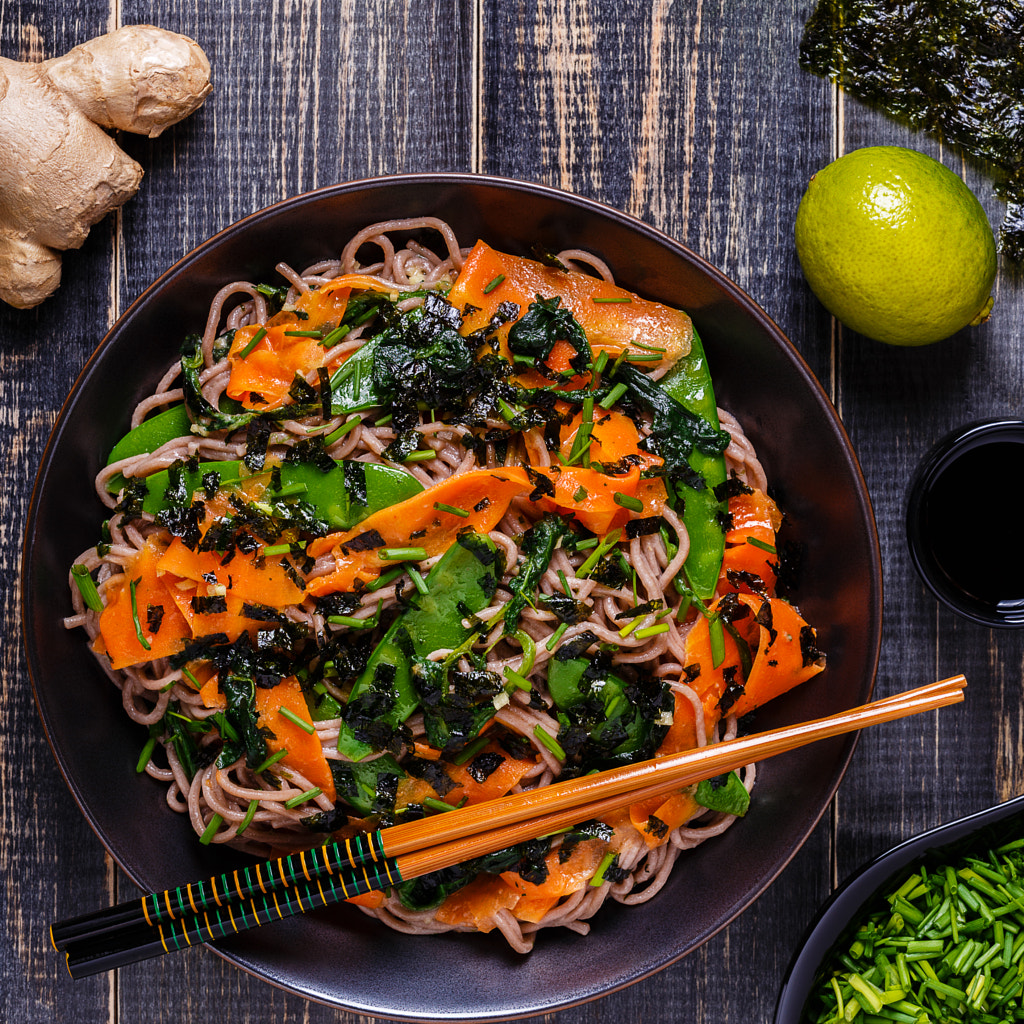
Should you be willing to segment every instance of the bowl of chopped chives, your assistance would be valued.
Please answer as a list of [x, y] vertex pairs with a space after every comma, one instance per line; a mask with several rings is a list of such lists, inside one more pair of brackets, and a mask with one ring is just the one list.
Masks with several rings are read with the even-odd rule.
[[814, 918], [789, 966], [776, 1006], [775, 1024], [836, 1024], [854, 1019], [862, 1024], [943, 1022], [1004, 1022], [1024, 1019], [1024, 797], [1019, 797], [922, 833], [887, 851], [854, 873], [835, 892]]

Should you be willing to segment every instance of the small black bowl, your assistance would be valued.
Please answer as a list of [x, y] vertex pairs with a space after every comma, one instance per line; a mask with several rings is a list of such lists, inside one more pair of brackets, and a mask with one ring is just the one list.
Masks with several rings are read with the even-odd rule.
[[972, 846], [984, 844], [987, 834], [997, 826], [1003, 831], [1009, 831], [1012, 818], [1019, 817], [1024, 825], [1024, 795], [926, 831], [885, 852], [851, 875], [833, 894], [820, 910], [805, 933], [786, 973], [776, 1007], [774, 1024], [803, 1024], [805, 1011], [819, 979], [819, 973], [830, 951], [844, 940], [855, 922], [877, 894], [895, 884], [901, 874], [907, 874], [921, 861], [943, 848], [954, 847], [953, 853], [963, 854]]
[[1024, 463], [1024, 421], [1016, 419], [995, 419], [972, 423], [942, 438], [921, 461], [910, 486], [906, 520], [907, 538], [911, 557], [921, 578], [934, 595], [956, 613], [979, 625], [1001, 628], [1024, 628], [1024, 556], [1005, 543], [1005, 480], [1013, 480]]

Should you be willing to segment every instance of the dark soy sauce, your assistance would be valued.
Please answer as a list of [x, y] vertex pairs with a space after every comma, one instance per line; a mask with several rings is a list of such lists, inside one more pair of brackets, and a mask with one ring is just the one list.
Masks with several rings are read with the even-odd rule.
[[1022, 484], [1024, 477], [1024, 441], [991, 439], [959, 453], [935, 473], [923, 503], [921, 525], [923, 546], [929, 551], [948, 584], [996, 613], [1024, 607], [1024, 517], [1020, 516]]

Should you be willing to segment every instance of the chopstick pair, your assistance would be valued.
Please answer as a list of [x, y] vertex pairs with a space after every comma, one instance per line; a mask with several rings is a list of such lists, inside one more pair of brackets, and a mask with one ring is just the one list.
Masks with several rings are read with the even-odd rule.
[[344, 900], [545, 835], [549, 835], [631, 803], [661, 795], [812, 742], [961, 701], [966, 680], [960, 675], [822, 719], [553, 784], [544, 788], [456, 810], [255, 865], [55, 924], [50, 929], [54, 948], [65, 952], [72, 977], [82, 977], [218, 938]]

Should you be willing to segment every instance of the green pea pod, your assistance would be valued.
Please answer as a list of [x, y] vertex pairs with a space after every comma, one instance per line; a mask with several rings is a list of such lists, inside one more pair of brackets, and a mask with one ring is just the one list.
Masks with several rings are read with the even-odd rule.
[[[708, 486], [700, 491], [681, 483], [676, 486], [677, 493], [684, 503], [683, 521], [690, 538], [690, 552], [683, 567], [693, 591], [703, 600], [709, 600], [714, 594], [721, 568], [724, 551], [724, 535], [720, 517], [727, 505], [715, 497], [714, 489], [726, 480], [725, 456], [706, 454], [695, 448], [687, 460], [692, 468], [706, 480]], [[672, 398], [719, 430], [716, 402], [710, 373], [701, 341], [695, 329], [690, 353], [678, 361], [658, 383]]]
[[169, 441], [190, 435], [191, 422], [184, 404], [180, 403], [169, 407], [148, 418], [121, 438], [111, 451], [107, 460], [107, 465], [125, 458], [153, 452], [163, 444]]
[[[493, 543], [484, 535], [470, 533], [462, 536], [439, 560], [426, 578], [427, 593], [419, 596], [416, 604], [395, 621], [372, 653], [365, 669], [354, 685], [349, 698], [350, 703], [369, 691], [378, 675], [390, 675], [394, 705], [385, 713], [374, 716], [394, 729], [418, 707], [419, 700], [412, 678], [412, 656], [424, 657], [439, 649], [455, 649], [469, 637], [470, 631], [461, 624], [465, 617], [486, 607], [493, 597], [497, 586], [499, 563]], [[338, 751], [355, 762], [374, 752], [372, 746], [357, 739], [351, 726], [343, 722], [338, 741]]]
[[[325, 472], [311, 463], [285, 463], [280, 464], [280, 492], [270, 491], [268, 497], [273, 498], [278, 494], [300, 498], [314, 506], [319, 517], [335, 530], [349, 529], [373, 512], [400, 502], [421, 492], [424, 488], [412, 475], [400, 468], [368, 463], [336, 463], [335, 468]], [[238, 461], [203, 462], [191, 469], [186, 466], [181, 469], [181, 490], [189, 495], [204, 487], [204, 476], [212, 472], [219, 473], [219, 486], [239, 480], [243, 472], [249, 474]], [[171, 471], [163, 470], [146, 477], [147, 493], [142, 503], [143, 511], [155, 515], [167, 504], [166, 493], [171, 483]], [[359, 487], [353, 487], [347, 477], [347, 469], [354, 469], [360, 478]]]

